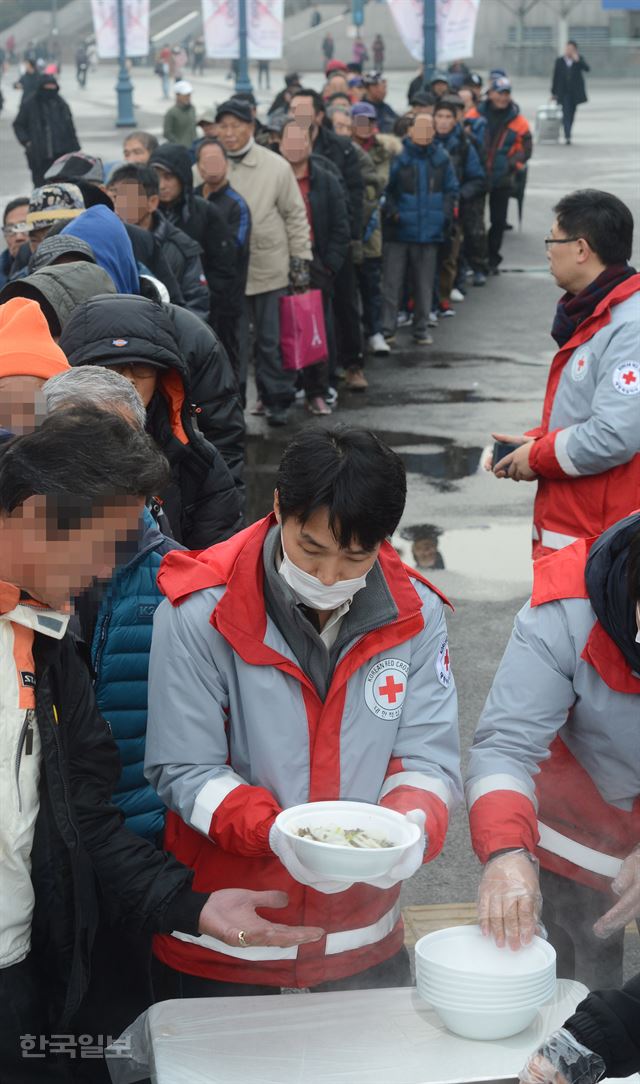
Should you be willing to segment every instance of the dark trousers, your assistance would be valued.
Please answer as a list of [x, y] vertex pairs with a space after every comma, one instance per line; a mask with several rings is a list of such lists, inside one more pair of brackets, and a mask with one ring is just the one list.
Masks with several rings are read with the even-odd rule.
[[[152, 968], [154, 992], [158, 1001], [181, 998], [268, 995], [280, 994], [280, 987], [255, 984], [244, 984], [212, 980], [176, 971], [154, 958]], [[408, 951], [403, 947], [396, 955], [380, 964], [343, 979], [320, 984], [312, 988], [311, 992], [339, 992], [375, 988], [413, 986]]]
[[333, 306], [339, 364], [344, 368], [362, 368], [364, 363], [364, 348], [358, 298], [358, 287], [355, 268], [349, 251], [342, 266], [335, 277]]
[[371, 257], [364, 259], [362, 264], [356, 267], [356, 271], [362, 305], [363, 322], [365, 334], [368, 338], [382, 331], [382, 257]]
[[545, 870], [540, 870], [540, 882], [543, 899], [542, 921], [548, 932], [550, 942], [557, 952], [557, 974], [559, 978], [574, 979], [583, 983], [589, 988], [620, 988], [623, 978], [624, 930], [603, 940], [593, 933], [592, 926], [613, 904], [614, 898]]
[[464, 257], [473, 271], [486, 274], [488, 270], [488, 256], [487, 235], [485, 227], [485, 207], [486, 197], [484, 194], [462, 202], [461, 207], [462, 226], [464, 235], [463, 242]]
[[279, 298], [287, 292], [284, 288], [247, 297], [247, 302], [251, 313], [254, 330], [256, 383], [259, 396], [265, 406], [275, 409], [284, 409], [291, 405], [295, 396], [295, 374], [283, 369], [280, 342]]
[[489, 266], [496, 267], [502, 262], [501, 250], [503, 237], [506, 227], [509, 202], [511, 194], [511, 188], [507, 187], [493, 190], [489, 196], [490, 227], [488, 235], [488, 244]]
[[[151, 982], [151, 933], [130, 933], [123, 927], [117, 929], [101, 924], [96, 935], [91, 958], [91, 981], [80, 1008], [71, 1022], [69, 1030], [78, 1035], [99, 1036], [117, 1039], [124, 1029], [152, 1004], [154, 1000]], [[110, 1084], [111, 1079], [105, 1058], [76, 1059], [72, 1064], [72, 1078], [75, 1084]]]
[[24, 961], [0, 970], [0, 1084], [38, 1084], [42, 1081], [61, 1082], [68, 1080], [67, 1071], [69, 1060], [50, 1054], [47, 1045], [51, 1032], [47, 1016], [46, 996], [47, 992], [41, 976], [37, 976], [32, 958], [28, 957]]
[[571, 136], [572, 128], [574, 122], [577, 106], [573, 99], [569, 97], [565, 97], [562, 101], [563, 121], [564, 134], [566, 140], [570, 140]]
[[239, 385], [244, 395], [246, 391], [246, 372], [244, 378], [244, 386], [242, 380], [240, 353], [240, 323], [245, 318], [243, 314], [233, 314], [221, 313], [213, 326], [227, 353], [233, 370]]

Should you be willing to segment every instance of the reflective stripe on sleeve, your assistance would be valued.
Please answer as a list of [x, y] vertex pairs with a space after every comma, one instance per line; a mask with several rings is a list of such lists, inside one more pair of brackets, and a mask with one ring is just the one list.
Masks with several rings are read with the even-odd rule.
[[576, 841], [539, 822], [538, 827], [540, 836], [538, 846], [588, 871], [610, 878], [616, 877], [622, 865], [622, 860], [595, 850]]
[[568, 476], [574, 477], [578, 477], [582, 474], [575, 466], [568, 453], [567, 448], [568, 441], [573, 431], [573, 427], [568, 427], [558, 431], [555, 438], [554, 445], [554, 451], [559, 464], [562, 469]]
[[210, 780], [201, 788], [196, 797], [191, 816], [191, 825], [204, 835], [209, 836], [212, 815], [225, 798], [235, 789], [239, 786], [246, 785], [246, 781], [238, 775], [232, 772], [226, 772], [214, 779]]
[[523, 795], [527, 798], [536, 806], [535, 794], [533, 788], [518, 778], [506, 773], [498, 773], [483, 777], [467, 787], [466, 796], [469, 810], [479, 798], [496, 791], [514, 791]]
[[543, 546], [551, 549], [558, 550], [570, 545], [579, 540], [576, 536], [570, 536], [543, 528], [539, 529], [534, 525], [532, 533], [532, 537], [534, 541], [540, 541]]
[[[361, 948], [381, 941], [392, 932], [401, 914], [399, 901], [376, 922], [369, 926], [327, 934], [325, 954], [332, 955]], [[207, 935], [193, 936], [174, 930], [171, 937], [235, 958], [255, 961], [290, 960], [297, 958], [298, 946], [288, 948], [276, 947], [246, 947], [231, 945]]]
[[385, 781], [380, 791], [379, 800], [383, 798], [394, 789], [404, 786], [412, 787], [435, 794], [448, 808], [450, 800], [450, 792], [448, 787], [441, 778], [429, 776], [420, 772], [412, 771], [393, 773]]

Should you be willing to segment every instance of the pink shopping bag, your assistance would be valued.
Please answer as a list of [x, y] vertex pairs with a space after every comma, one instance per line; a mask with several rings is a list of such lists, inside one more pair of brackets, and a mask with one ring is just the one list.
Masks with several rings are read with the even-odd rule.
[[328, 354], [327, 339], [321, 290], [311, 290], [305, 293], [281, 296], [279, 304], [280, 324], [280, 343], [284, 369], [297, 371], [327, 359]]

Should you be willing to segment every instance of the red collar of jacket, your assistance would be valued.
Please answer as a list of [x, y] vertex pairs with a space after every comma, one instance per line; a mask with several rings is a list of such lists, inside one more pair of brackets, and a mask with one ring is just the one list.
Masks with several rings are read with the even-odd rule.
[[[282, 657], [264, 644], [267, 618], [264, 600], [263, 546], [267, 533], [277, 521], [273, 513], [228, 540], [198, 553], [171, 551], [163, 560], [158, 575], [158, 586], [175, 607], [196, 591], [226, 584], [227, 590], [212, 615], [212, 622], [245, 660], [269, 665], [282, 662]], [[422, 629], [422, 601], [411, 581], [410, 576], [424, 584], [450, 606], [448, 599], [424, 577], [404, 565], [391, 545], [385, 541], [377, 558], [398, 611], [398, 618], [384, 629], [392, 630], [405, 622], [410, 637]]]
[[[548, 602], [572, 598], [589, 599], [585, 578], [585, 569], [590, 550], [597, 538], [581, 539], [557, 552], [534, 561], [534, 580], [531, 602], [532, 608]], [[640, 678], [636, 677], [621, 651], [607, 633], [602, 625], [596, 620], [582, 653], [582, 658], [593, 667], [606, 685], [614, 691], [640, 695]]]
[[556, 393], [563, 370], [573, 351], [590, 339], [611, 321], [611, 309], [616, 305], [626, 300], [640, 289], [640, 272], [628, 278], [611, 291], [598, 305], [590, 316], [580, 324], [575, 333], [555, 355], [549, 373], [539, 436], [549, 432], [549, 421]]

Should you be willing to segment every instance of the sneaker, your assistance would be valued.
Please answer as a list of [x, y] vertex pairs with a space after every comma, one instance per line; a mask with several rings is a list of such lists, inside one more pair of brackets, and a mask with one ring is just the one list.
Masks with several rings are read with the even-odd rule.
[[453, 309], [448, 301], [442, 301], [438, 309], [438, 318], [445, 318], [454, 317], [456, 314], [455, 310]]
[[296, 405], [304, 405], [306, 398], [306, 394], [303, 388], [298, 388], [295, 393], [295, 401]]
[[265, 411], [268, 425], [272, 427], [281, 427], [286, 425], [289, 419], [289, 408], [266, 408]]
[[345, 383], [348, 389], [354, 391], [365, 391], [368, 387], [368, 383], [361, 368], [353, 368], [347, 370], [345, 376]]
[[395, 332], [382, 332], [382, 336], [385, 342], [390, 345], [395, 343], [396, 339]]
[[487, 281], [487, 275], [480, 271], [473, 272], [473, 285], [476, 287], [480, 287], [485, 285]]
[[370, 352], [377, 356], [382, 356], [390, 353], [390, 348], [382, 334], [379, 332], [368, 338], [368, 347]]
[[426, 332], [414, 334], [413, 341], [418, 345], [433, 345], [433, 339], [431, 335]]
[[450, 300], [453, 302], [462, 302], [465, 300], [465, 296], [460, 289], [454, 287], [451, 291], [450, 296]]
[[325, 401], [330, 407], [334, 407], [338, 401], [338, 393], [335, 388], [330, 386], [327, 391], [325, 397]]
[[312, 414], [317, 416], [326, 415], [331, 415], [332, 413], [331, 407], [328, 405], [324, 398], [318, 396], [306, 401], [306, 409]]
[[427, 324], [430, 327], [436, 327], [438, 323], [438, 313], [433, 309], [429, 314]]
[[473, 270], [469, 267], [465, 270], [465, 277], [467, 281], [471, 280], [472, 279], [474, 274]]
[[492, 276], [498, 276], [500, 273], [500, 269], [498, 265], [490, 265], [489, 270], [489, 275]]
[[407, 326], [411, 325], [413, 321], [413, 316], [411, 312], [405, 311], [399, 311], [397, 319], [397, 326], [400, 327]]
[[255, 404], [250, 410], [250, 414], [256, 416], [265, 416], [265, 409], [264, 405], [260, 399], [258, 399]]

